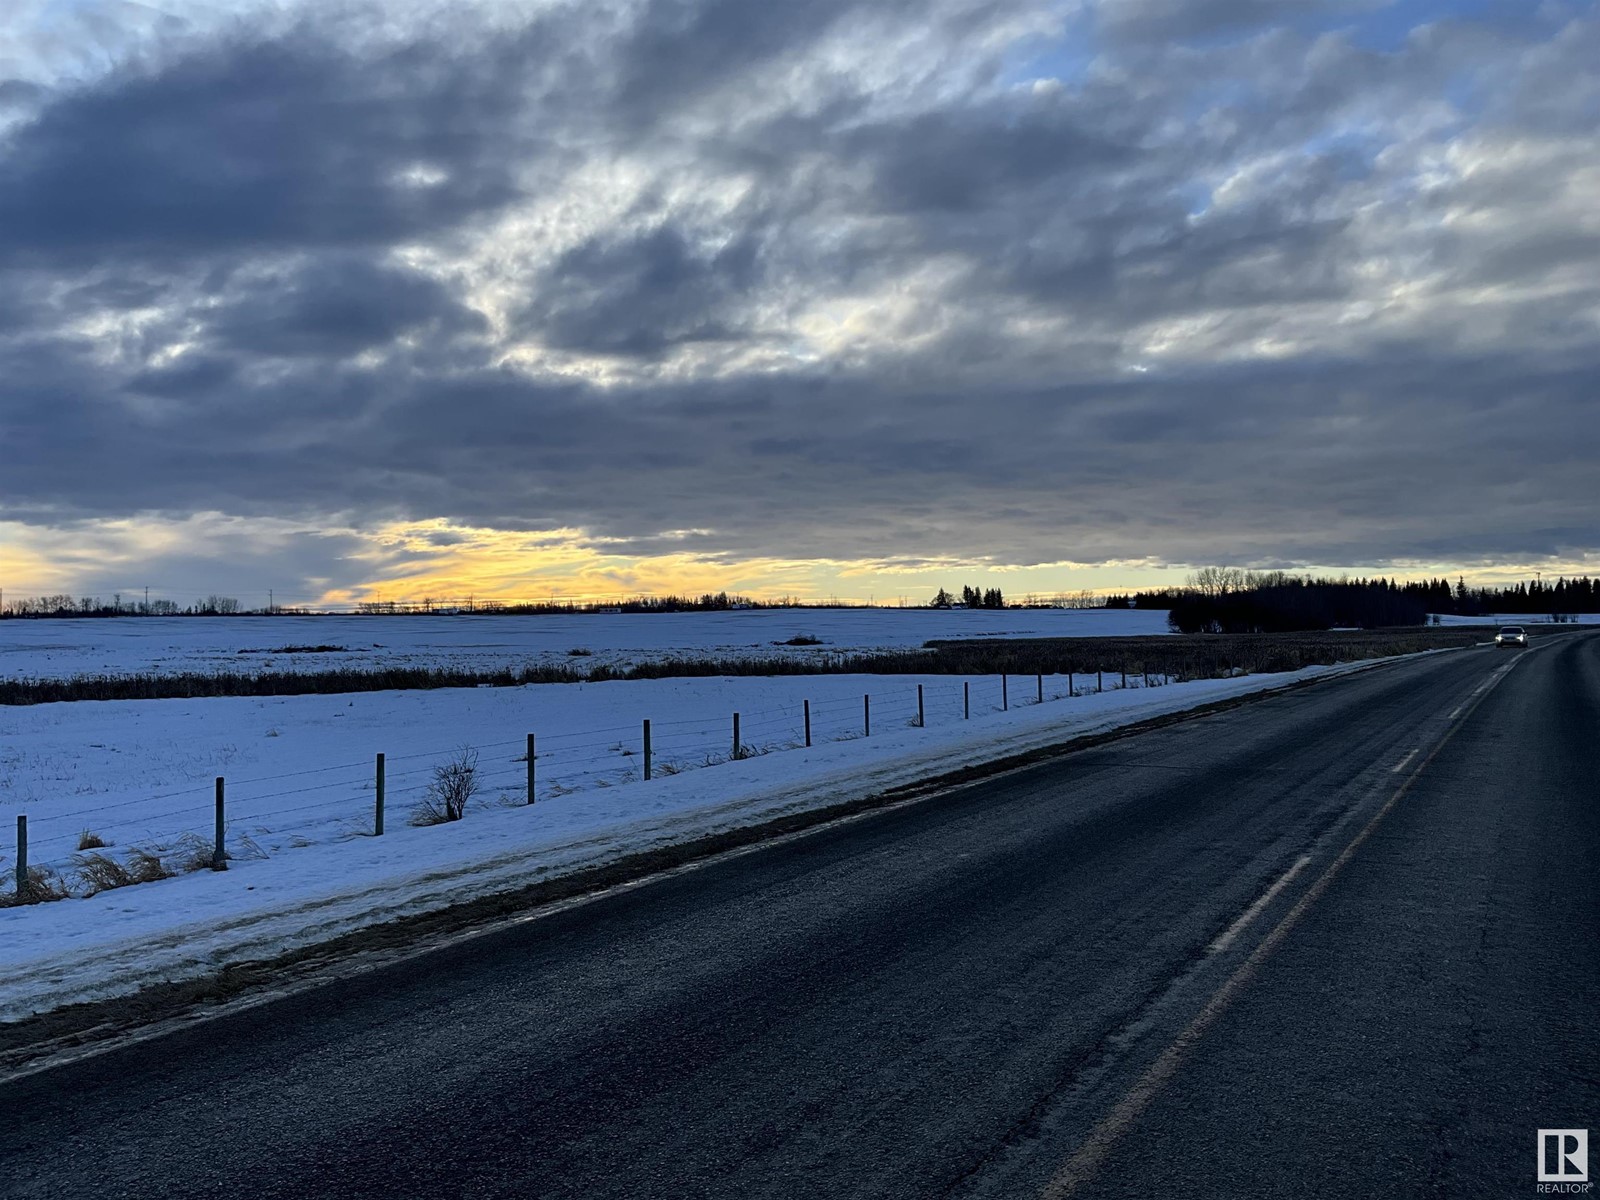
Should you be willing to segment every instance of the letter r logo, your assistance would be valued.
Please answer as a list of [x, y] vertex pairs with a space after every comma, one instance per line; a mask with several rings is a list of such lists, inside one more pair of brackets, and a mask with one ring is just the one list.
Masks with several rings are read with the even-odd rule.
[[1588, 1131], [1584, 1129], [1540, 1129], [1538, 1133], [1539, 1154], [1537, 1182], [1588, 1182]]

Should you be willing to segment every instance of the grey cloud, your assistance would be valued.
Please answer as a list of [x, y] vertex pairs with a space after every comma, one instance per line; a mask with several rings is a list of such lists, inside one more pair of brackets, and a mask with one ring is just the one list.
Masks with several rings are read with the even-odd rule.
[[0, 80], [0, 112], [19, 109], [30, 109], [42, 102], [46, 95], [46, 90], [38, 85], [19, 79]]
[[[1239, 546], [1317, 562], [1360, 545], [1369, 559], [1375, 525], [1390, 556], [1431, 553], [1446, 541], [1460, 554], [1557, 527], [1600, 539], [1592, 513], [1576, 499], [1595, 485], [1600, 436], [1581, 398], [1600, 378], [1592, 364], [1551, 371], [1527, 361], [1441, 371], [1441, 361], [1423, 359], [1258, 372], [1240, 368], [1192, 378], [971, 396], [951, 393], [876, 399], [868, 425], [857, 410], [866, 379], [801, 379], [604, 394], [571, 386], [541, 387], [496, 373], [455, 381], [444, 404], [431, 385], [368, 373], [297, 377], [283, 389], [317, 393], [313, 409], [344, 412], [360, 437], [309, 437], [299, 417], [280, 419], [266, 396], [244, 415], [217, 408], [160, 431], [128, 418], [42, 422], [7, 490], [37, 503], [186, 510], [221, 503], [228, 512], [282, 515], [289, 495], [301, 511], [436, 516], [521, 529], [581, 524], [603, 535], [637, 539], [643, 529], [714, 528], [718, 553], [816, 555], [995, 554], [1005, 561], [1034, 562], [1085, 555], [1174, 557]], [[300, 447], [261, 470], [261, 449], [284, 438]], [[748, 423], [729, 418], [745, 399], [766, 403]], [[706, 395], [726, 405], [722, 420], [705, 412]], [[1459, 520], [1464, 489], [1474, 497], [1470, 522]], [[1395, 479], [1418, 481], [1397, 505]], [[1388, 402], [1398, 389], [1410, 398], [1404, 409]], [[1562, 431], [1556, 455], [1545, 423]], [[1541, 487], [1529, 497], [1525, 481], [1537, 473]], [[51, 403], [80, 406], [58, 392]]]
[[[214, 594], [231, 595], [247, 607], [265, 606], [274, 591], [277, 603], [296, 598], [294, 588], [303, 588], [302, 596], [314, 596], [327, 587], [351, 587], [367, 582], [369, 567], [358, 555], [371, 552], [370, 543], [356, 535], [311, 530], [275, 534], [264, 540], [259, 529], [201, 522], [198, 528], [187, 529], [185, 543], [140, 562], [133, 573], [120, 562], [88, 566], [72, 588], [74, 594], [109, 598], [149, 585], [152, 598], [166, 598], [186, 606]], [[98, 546], [104, 533], [90, 524], [69, 522], [57, 527], [59, 541], [81, 555], [84, 549]]]
[[123, 274], [101, 274], [70, 288], [62, 298], [61, 307], [67, 312], [102, 309], [124, 310], [149, 307], [160, 304], [171, 292], [170, 284], [163, 279]]
[[357, 257], [328, 255], [253, 279], [235, 292], [207, 325], [207, 335], [218, 347], [237, 353], [288, 356], [343, 356], [390, 343], [402, 333], [426, 327], [435, 334], [482, 332], [487, 324], [480, 315], [468, 309], [439, 281], [412, 271], [377, 265]]
[[845, 140], [844, 155], [870, 164], [878, 194], [890, 209], [905, 211], [986, 212], [996, 203], [1011, 204], [1028, 190], [1053, 184], [1071, 186], [1073, 179], [1125, 164], [1136, 151], [1076, 127], [1068, 115], [1052, 105], [988, 106], [964, 111], [918, 114], [910, 119], [869, 125], [853, 130]]
[[761, 275], [760, 248], [753, 237], [740, 237], [725, 245], [697, 246], [678, 227], [666, 225], [609, 239], [592, 238], [562, 255], [536, 286], [537, 295], [525, 319], [551, 345], [584, 351], [648, 355], [682, 342], [731, 339], [744, 321], [739, 311]]
[[[568, 28], [378, 51], [305, 36], [230, 45], [50, 100], [0, 148], [1, 511], [116, 517], [151, 510], [357, 520], [445, 517], [508, 529], [587, 528], [626, 552], [935, 560], [950, 554], [1022, 564], [1107, 557], [1359, 563], [1599, 550], [1600, 428], [1593, 316], [1600, 249], [1583, 219], [1550, 201], [1578, 177], [1462, 168], [1463, 131], [1498, 146], [1569, 136], [1574, 163], [1596, 142], [1571, 118], [1593, 95], [1582, 83], [1541, 88], [1528, 73], [1574, 63], [1592, 28], [1509, 46], [1445, 30], [1384, 56], [1285, 30], [1170, 49], [1153, 33], [1174, 21], [1195, 37], [1286, 17], [1285, 5], [1137, 3], [1104, 10], [1124, 26], [1095, 70], [1041, 91], [940, 70], [963, 49], [941, 41], [913, 82], [874, 89], [836, 63], [807, 60], [815, 39], [863, 11], [849, 6], [653, 6], [608, 40]], [[583, 212], [585, 227], [547, 232], [482, 241], [487, 220], [551, 197]], [[512, 328], [505, 341], [473, 311], [464, 246], [489, 268]], [[1448, 80], [1506, 75], [1505, 102], [1439, 117]], [[626, 199], [568, 194], [568, 169], [594, 162], [630, 180]], [[396, 182], [419, 163], [444, 177], [432, 189]], [[605, 356], [606, 383], [583, 381], [584, 355]], [[918, 21], [916, 10], [872, 9], [874, 21]], [[726, 364], [760, 350], [760, 369]]]
[[203, 353], [190, 353], [172, 363], [140, 371], [128, 380], [127, 387], [130, 392], [176, 399], [211, 396], [233, 383], [237, 375], [237, 364], [229, 358]]
[[631, 123], [654, 125], [661, 116], [705, 96], [734, 79], [796, 51], [823, 34], [842, 15], [858, 8], [854, 0], [803, 0], [782, 4], [753, 4], [743, 0], [666, 0], [645, 7], [637, 24], [622, 39], [612, 63], [615, 101]]
[[[144, 74], [130, 68], [96, 88], [64, 94], [9, 136], [0, 181], [0, 262], [77, 266], [130, 257], [162, 261], [185, 254], [382, 244], [424, 233], [433, 235], [515, 196], [509, 151], [521, 99], [502, 74], [417, 47], [371, 60], [337, 50], [303, 34], [271, 42], [229, 44]], [[437, 173], [426, 186], [406, 181], [413, 167]]]
[[1168, 39], [1214, 35], [1267, 26], [1281, 21], [1334, 14], [1353, 13], [1382, 7], [1393, 0], [1101, 0], [1098, 12], [1102, 27], [1115, 36]]

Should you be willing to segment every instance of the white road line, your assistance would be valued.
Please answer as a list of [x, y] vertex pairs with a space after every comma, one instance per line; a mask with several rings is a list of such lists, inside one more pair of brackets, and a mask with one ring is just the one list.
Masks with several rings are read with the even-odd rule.
[[1447, 719], [1454, 720], [1458, 718], [1466, 706], [1464, 703], [1450, 713]]
[[1391, 773], [1398, 773], [1402, 772], [1415, 756], [1419, 753], [1419, 749], [1411, 749], [1396, 766], [1392, 768]]
[[1227, 949], [1237, 937], [1303, 868], [1312, 861], [1308, 854], [1300, 858], [1261, 896], [1244, 911], [1208, 948], [1208, 954], [1217, 954]]

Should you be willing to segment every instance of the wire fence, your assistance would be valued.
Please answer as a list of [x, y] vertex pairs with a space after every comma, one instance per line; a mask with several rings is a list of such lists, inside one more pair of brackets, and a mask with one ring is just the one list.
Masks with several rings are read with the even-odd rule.
[[440, 823], [445, 788], [464, 790], [474, 806], [522, 807], [582, 791], [604, 789], [830, 742], [867, 738], [906, 728], [950, 727], [975, 717], [1104, 691], [1158, 686], [1174, 681], [1164, 674], [1091, 673], [986, 677], [886, 686], [857, 695], [814, 702], [803, 697], [764, 709], [653, 720], [571, 732], [417, 749], [281, 773], [214, 780], [160, 793], [18, 817], [13, 891], [1, 903], [27, 903], [67, 897], [202, 868], [224, 869], [229, 860], [266, 857], [290, 848], [360, 836], [381, 836], [393, 816], [413, 825]]

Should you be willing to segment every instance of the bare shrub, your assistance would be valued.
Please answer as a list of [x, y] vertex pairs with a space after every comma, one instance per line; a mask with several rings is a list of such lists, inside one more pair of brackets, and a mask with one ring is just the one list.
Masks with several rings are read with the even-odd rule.
[[91, 830], [87, 828], [80, 832], [76, 848], [79, 852], [107, 847], [111, 844]]
[[585, 657], [592, 656], [593, 651], [587, 648], [575, 647], [567, 651], [568, 657]]
[[430, 826], [461, 820], [468, 803], [476, 792], [478, 785], [477, 770], [478, 752], [470, 747], [463, 747], [453, 758], [433, 767], [433, 780], [428, 786], [421, 802], [412, 814], [411, 823], [417, 826]]

